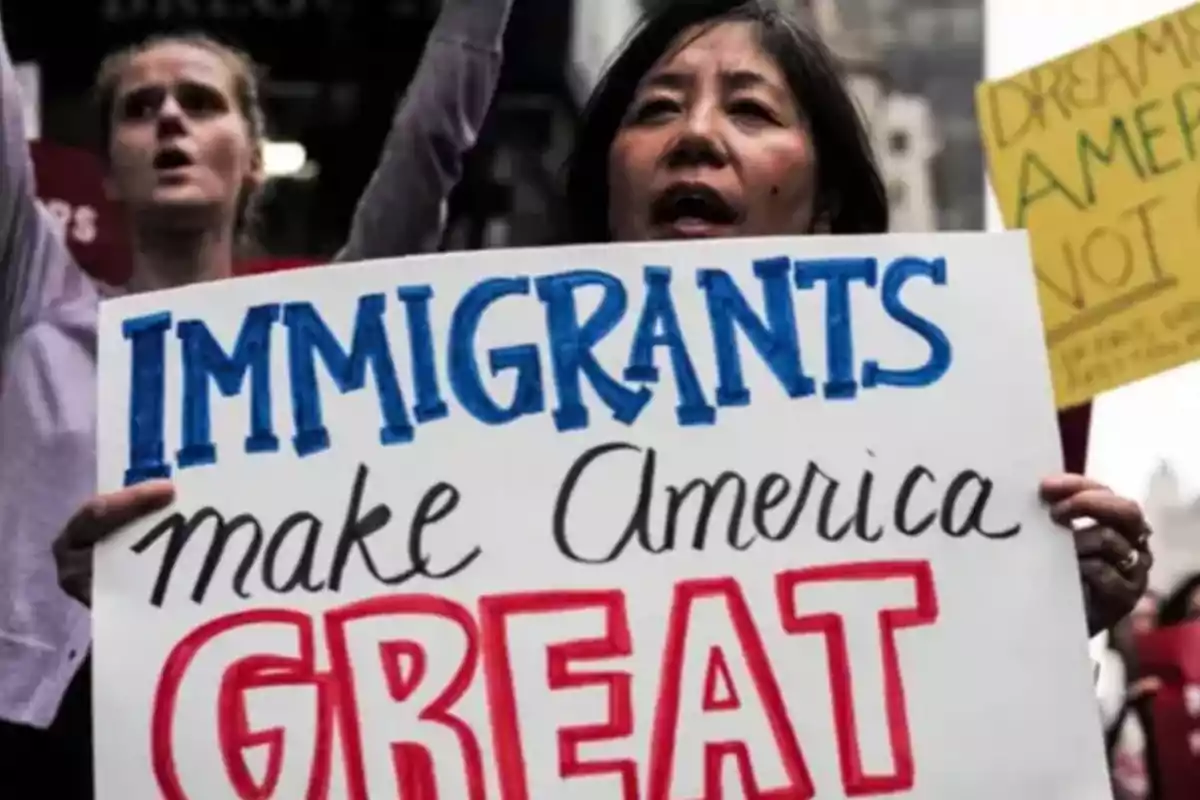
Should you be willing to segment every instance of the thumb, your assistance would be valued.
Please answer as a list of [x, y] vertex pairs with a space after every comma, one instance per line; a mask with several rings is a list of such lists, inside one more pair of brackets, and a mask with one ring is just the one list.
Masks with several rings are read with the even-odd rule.
[[68, 537], [73, 547], [88, 547], [105, 538], [117, 530], [148, 514], [166, 507], [173, 501], [175, 493], [174, 485], [169, 480], [152, 480], [111, 493], [96, 496], [80, 511], [68, 526]]

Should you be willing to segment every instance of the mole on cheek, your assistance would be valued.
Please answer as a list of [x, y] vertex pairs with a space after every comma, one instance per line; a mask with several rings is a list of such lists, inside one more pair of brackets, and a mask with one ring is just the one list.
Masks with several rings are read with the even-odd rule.
[[779, 194], [780, 190], [777, 185], [773, 185], [770, 189], [770, 196], [776, 196]]

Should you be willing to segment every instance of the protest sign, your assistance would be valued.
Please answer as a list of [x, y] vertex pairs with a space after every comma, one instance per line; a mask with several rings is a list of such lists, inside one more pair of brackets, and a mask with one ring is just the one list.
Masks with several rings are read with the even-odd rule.
[[1073, 545], [1037, 500], [1037, 481], [1061, 465], [1026, 235], [1013, 233], [761, 239], [496, 251], [294, 271], [107, 301], [101, 311], [99, 473], [103, 490], [167, 475], [178, 485], [175, 505], [99, 548], [93, 594], [98, 798], [541, 798], [900, 797], [993, 799], [1100, 797], [1107, 786]]
[[1191, 361], [1200, 355], [1200, 273], [1192, 268], [1200, 237], [1200, 173], [1194, 167], [1200, 130], [1200, 6], [1190, 6], [1015, 76], [982, 84], [976, 94], [980, 124], [988, 155], [990, 175], [1006, 226], [1030, 230], [1056, 399], [1060, 408], [1077, 405], [1104, 391]]

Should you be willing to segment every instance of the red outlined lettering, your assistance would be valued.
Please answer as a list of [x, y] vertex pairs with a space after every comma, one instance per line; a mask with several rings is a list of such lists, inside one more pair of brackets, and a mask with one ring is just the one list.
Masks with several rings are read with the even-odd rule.
[[[231, 666], [221, 680], [219, 692], [219, 716], [218, 739], [222, 757], [234, 789], [242, 800], [269, 800], [274, 797], [282, 774], [285, 750], [285, 731], [278, 727], [256, 732], [250, 729], [245, 706], [245, 694], [261, 689], [313, 685], [318, 693], [315, 750], [307, 794], [308, 800], [318, 800], [327, 796], [332, 756], [331, 736], [333, 721], [332, 688], [324, 678], [315, 674], [311, 662], [300, 667], [289, 663], [289, 659], [263, 655], [244, 659]], [[268, 747], [267, 767], [262, 782], [255, 782], [243, 758], [246, 751], [261, 746]]]
[[423, 647], [418, 642], [408, 641], [387, 641], [379, 643], [379, 652], [380, 662], [389, 693], [396, 702], [405, 702], [420, 685], [424, 678], [427, 670], [427, 661]]
[[[931, 569], [928, 561], [894, 561], [828, 565], [784, 572], [776, 576], [776, 594], [783, 627], [790, 634], [822, 634], [825, 638], [843, 790], [851, 797], [905, 791], [913, 788], [915, 772], [903, 684], [896, 642], [896, 630], [932, 624], [938, 618], [938, 605]], [[883, 608], [878, 611], [879, 645], [882, 660], [884, 701], [893, 765], [891, 773], [867, 774], [862, 765], [859, 732], [855, 716], [852, 674], [843, 617], [836, 613], [802, 613], [796, 608], [796, 588], [805, 584], [840, 581], [882, 581], [906, 579], [914, 583], [916, 604], [907, 608]]]
[[[411, 741], [393, 742], [390, 746], [395, 784], [386, 795], [398, 794], [406, 800], [436, 800], [441, 797], [459, 800], [460, 793], [439, 791], [442, 782], [461, 777], [465, 782], [466, 800], [484, 800], [486, 792], [481, 749], [471, 726], [451, 712], [475, 678], [479, 652], [477, 628], [468, 610], [453, 601], [429, 595], [399, 595], [369, 599], [327, 612], [325, 618], [332, 673], [340, 689], [338, 709], [350, 800], [365, 800], [380, 793], [370, 791], [360, 721], [360, 697], [365, 684], [355, 667], [365, 666], [351, 648], [349, 629], [357, 624], [418, 617], [451, 623], [465, 637], [465, 651], [449, 681], [416, 713], [416, 719], [441, 727], [453, 734], [462, 755], [461, 765], [444, 764], [441, 782], [434, 752], [425, 744]], [[411, 639], [387, 639], [374, 648], [383, 684], [395, 707], [418, 702], [415, 696], [427, 677], [428, 652], [422, 642]], [[398, 660], [402, 658], [408, 661], [406, 674]]]
[[[182, 683], [197, 656], [215, 639], [238, 629], [272, 626], [292, 627], [296, 633], [298, 656], [259, 655], [240, 659], [225, 670], [218, 689], [217, 734], [220, 754], [231, 786], [241, 800], [264, 800], [273, 796], [282, 774], [286, 748], [284, 731], [279, 727], [257, 732], [250, 730], [245, 707], [245, 694], [256, 689], [294, 685], [314, 685], [318, 694], [314, 741], [306, 800], [320, 800], [327, 795], [331, 764], [332, 700], [328, 687], [315, 671], [315, 645], [311, 618], [301, 612], [286, 610], [265, 610], [234, 613], [200, 626], [176, 645], [163, 666], [155, 692], [151, 722], [151, 759], [156, 781], [164, 800], [188, 800], [189, 796], [177, 771], [175, 755], [175, 722]], [[243, 757], [246, 749], [265, 745], [268, 749], [267, 764], [262, 781], [253, 779]]]
[[742, 706], [723, 652], [718, 646], [710, 647], [705, 675], [702, 705], [703, 710], [708, 712], [737, 710]]
[[[698, 599], [717, 598], [723, 602], [739, 646], [734, 662], [745, 664], [763, 714], [770, 728], [787, 781], [785, 785], [763, 789], [755, 777], [748, 747], [743, 741], [708, 741], [703, 748], [703, 792], [700, 800], [721, 800], [723, 793], [721, 777], [723, 761], [730, 756], [735, 760], [741, 780], [743, 797], [754, 800], [807, 800], [816, 794], [793, 729], [789, 724], [781, 693], [759, 634], [738, 584], [731, 578], [683, 581], [677, 584], [670, 612], [661, 668], [661, 683], [651, 737], [648, 800], [675, 800], [676, 750], [680, 713], [680, 692], [683, 681], [694, 606]], [[711, 713], [704, 705], [704, 698], [698, 698], [698, 705], [704, 713]], [[739, 704], [739, 711], [749, 711], [747, 707]]]
[[[166, 658], [153, 698], [150, 729], [153, 774], [163, 800], [198, 800], [215, 781], [228, 779], [222, 791], [243, 800], [264, 800], [279, 796], [328, 800], [335, 766], [344, 764], [347, 800], [384, 796], [416, 800], [489, 800], [482, 743], [491, 742], [501, 800], [526, 800], [558, 781], [589, 777], [589, 787], [608, 780], [621, 800], [721, 800], [727, 778], [736, 773], [736, 794], [749, 800], [812, 800], [815, 790], [758, 626], [735, 578], [713, 578], [676, 583], [667, 619], [653, 715], [640, 721], [650, 731], [647, 755], [582, 755], [587, 746], [631, 741], [635, 731], [632, 662], [616, 666], [592, 664], [634, 656], [626, 596], [622, 589], [545, 591], [485, 596], [478, 601], [478, 622], [467, 607], [431, 594], [378, 597], [327, 611], [320, 621], [301, 611], [280, 609], [239, 612], [207, 622], [183, 638]], [[939, 612], [932, 572], [926, 560], [824, 565], [775, 575], [775, 606], [758, 610], [780, 620], [772, 636], [820, 634], [824, 637], [841, 778], [846, 796], [889, 794], [912, 789], [916, 774], [896, 632], [936, 622]], [[554, 723], [555, 692], [589, 690], [586, 699], [605, 701], [593, 720]], [[854, 597], [840, 613], [831, 602], [812, 600], [822, 585]], [[312, 725], [292, 708], [290, 687], [313, 699]], [[865, 707], [883, 709], [884, 725], [858, 727]], [[318, 673], [317, 633], [323, 626], [330, 669]], [[282, 713], [284, 721], [270, 726], [256, 716]], [[868, 685], [871, 676], [878, 664], [881, 685]], [[868, 592], [866, 582], [891, 582]], [[869, 600], [875, 590], [890, 598]]]
[[546, 646], [546, 681], [550, 691], [599, 687], [608, 694], [608, 719], [593, 724], [559, 727], [556, 732], [560, 777], [565, 778], [615, 774], [620, 780], [622, 797], [628, 800], [639, 800], [637, 766], [633, 759], [583, 760], [578, 752], [584, 744], [626, 738], [634, 731], [630, 673], [609, 671], [573, 671], [572, 662], [607, 659], [632, 655], [624, 592], [616, 591], [555, 591], [500, 595], [480, 598], [480, 610], [484, 672], [502, 795], [503, 800], [528, 800], [529, 792], [508, 635], [508, 618], [519, 615], [558, 613], [597, 609], [604, 613], [604, 633], [598, 637], [576, 639]]

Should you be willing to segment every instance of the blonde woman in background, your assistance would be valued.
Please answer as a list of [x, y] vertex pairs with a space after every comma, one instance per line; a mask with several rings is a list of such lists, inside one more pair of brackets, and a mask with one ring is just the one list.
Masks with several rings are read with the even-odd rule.
[[[85, 663], [90, 641], [89, 610], [60, 589], [52, 545], [67, 521], [83, 506], [92, 537], [145, 510], [170, 502], [170, 485], [156, 484], [92, 500], [96, 484], [96, 325], [100, 298], [230, 277], [237, 245], [263, 181], [263, 116], [253, 62], [242, 54], [203, 36], [159, 37], [112, 56], [100, 68], [96, 87], [109, 192], [123, 210], [132, 245], [131, 279], [124, 287], [99, 286], [76, 264], [49, 213], [36, 200], [17, 81], [0, 23], [0, 510], [0, 750], [6, 768], [0, 776], [0, 795], [71, 800], [92, 797], [90, 707]], [[359, 203], [340, 262], [401, 255], [433, 249], [441, 236], [443, 208], [490, 105], [501, 67], [501, 41], [513, 0], [446, 0], [410, 87], [397, 112], [378, 167]], [[58, 554], [66, 567], [91, 562], [85, 550], [69, 546]]]

